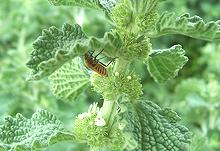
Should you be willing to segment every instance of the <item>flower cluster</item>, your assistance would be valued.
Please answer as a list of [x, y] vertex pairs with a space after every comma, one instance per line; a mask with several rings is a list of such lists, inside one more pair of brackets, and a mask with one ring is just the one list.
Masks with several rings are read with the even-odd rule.
[[102, 113], [99, 107], [97, 107], [97, 103], [93, 103], [95, 104], [90, 105], [89, 111], [78, 115], [74, 122], [74, 130], [76, 139], [81, 142], [85, 142], [89, 144], [92, 148], [97, 148], [102, 147], [109, 146], [116, 149], [123, 147], [124, 142], [124, 138], [122, 133], [120, 129], [118, 128], [115, 129], [110, 131], [109, 126], [108, 128], [107, 121], [102, 117]]
[[142, 90], [142, 85], [141, 85], [139, 77], [134, 74], [128, 74], [116, 72], [111, 75], [105, 78], [103, 78], [96, 74], [93, 75], [92, 84], [94, 88], [94, 90], [102, 94], [103, 98], [107, 100], [114, 100], [119, 96], [123, 94], [127, 95], [131, 100], [138, 100], [143, 93]]

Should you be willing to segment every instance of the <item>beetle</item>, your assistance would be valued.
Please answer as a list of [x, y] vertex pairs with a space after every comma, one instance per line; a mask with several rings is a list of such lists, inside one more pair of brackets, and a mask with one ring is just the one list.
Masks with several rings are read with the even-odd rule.
[[107, 77], [108, 75], [106, 67], [113, 61], [111, 61], [106, 65], [103, 63], [99, 61], [99, 60], [103, 58], [100, 58], [98, 61], [97, 56], [100, 55], [103, 51], [105, 49], [101, 50], [94, 58], [93, 55], [94, 51], [90, 52], [84, 54], [85, 61], [85, 65], [92, 70], [99, 74], [99, 75]]

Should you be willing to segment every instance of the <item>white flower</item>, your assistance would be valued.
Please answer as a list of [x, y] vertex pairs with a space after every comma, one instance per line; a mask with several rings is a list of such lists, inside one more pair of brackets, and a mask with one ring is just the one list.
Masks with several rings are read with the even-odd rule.
[[93, 122], [91, 121], [90, 120], [89, 125], [93, 125]]
[[98, 106], [97, 107], [98, 103], [97, 102], [93, 102], [95, 103], [91, 104], [88, 110], [89, 113], [96, 113], [100, 110]]
[[130, 80], [131, 80], [132, 77], [131, 76], [127, 76], [127, 79]]
[[105, 126], [106, 124], [105, 120], [102, 118], [96, 118], [95, 121], [95, 125], [101, 127]]
[[115, 76], [119, 76], [119, 72], [115, 72]]
[[78, 119], [82, 120], [87, 117], [91, 117], [91, 113], [86, 112], [78, 115]]

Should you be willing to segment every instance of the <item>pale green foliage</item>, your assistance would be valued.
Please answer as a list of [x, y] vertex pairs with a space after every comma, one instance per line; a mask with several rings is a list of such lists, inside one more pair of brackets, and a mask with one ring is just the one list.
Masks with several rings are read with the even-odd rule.
[[[179, 104], [179, 108], [187, 108], [184, 110], [180, 110], [182, 114], [184, 114], [188, 122], [194, 123], [196, 122], [197, 124], [202, 126], [205, 131], [206, 134], [207, 132], [206, 127], [213, 129], [219, 125], [219, 121], [218, 123], [217, 118], [219, 116], [218, 112], [215, 111], [219, 109], [220, 105], [220, 104], [218, 100], [220, 99], [220, 89], [219, 82], [215, 79], [212, 78], [207, 81], [203, 79], [191, 78], [188, 79], [183, 81], [179, 84], [177, 86], [175, 90], [175, 100], [180, 100], [177, 102], [173, 102]], [[212, 139], [210, 137], [209, 143], [211, 144], [212, 143]], [[179, 101], [185, 102], [180, 104], [181, 103]], [[214, 143], [211, 145], [215, 146]], [[211, 123], [209, 122], [212, 121]]]
[[190, 145], [190, 151], [215, 151], [213, 150], [212, 150], [208, 143], [208, 139], [200, 134], [196, 134], [192, 139], [192, 143]]
[[60, 5], [73, 6], [75, 6], [87, 8], [97, 9], [99, 10], [103, 9], [107, 12], [110, 12], [115, 5], [116, 5], [117, 1], [120, 1], [118, 0], [50, 0], [48, 1], [54, 5], [58, 5], [56, 6]]
[[[204, 80], [200, 79], [189, 78], [191, 79], [187, 79], [178, 84], [175, 90], [175, 93], [178, 100], [184, 100], [188, 97], [193, 94], [196, 95], [200, 96], [204, 96], [208, 93], [206, 92], [207, 90], [207, 86]], [[200, 105], [204, 103], [199, 103]], [[210, 91], [209, 89], [208, 91]]]
[[[185, 100], [190, 98], [190, 96], [195, 95], [202, 99], [199, 99], [204, 101], [199, 103], [193, 102], [191, 102], [192, 107], [194, 103], [195, 107], [197, 105], [205, 106], [209, 108], [210, 107], [219, 106], [219, 103], [216, 101], [220, 99], [220, 94], [219, 96], [220, 89], [219, 82], [215, 79], [212, 78], [207, 81], [207, 82], [203, 79], [190, 78], [188, 79], [183, 81], [178, 85], [177, 86], [175, 91], [176, 93], [176, 97], [180, 100]], [[199, 101], [198, 99], [197, 101]]]
[[[72, 100], [83, 91], [89, 80], [84, 73], [80, 69], [76, 67], [77, 63], [71, 61], [78, 56], [82, 56], [89, 51], [93, 50], [99, 52], [104, 49], [102, 55], [115, 59], [115, 63], [113, 63], [107, 68], [108, 76], [100, 76], [95, 73], [91, 78], [92, 85], [95, 91], [101, 94], [104, 99], [103, 107], [100, 109], [96, 106], [87, 112], [79, 115], [74, 122], [74, 132], [78, 141], [89, 144], [93, 150], [122, 150], [126, 146], [126, 150], [138, 151], [155, 150], [160, 150], [164, 151], [177, 150], [184, 151], [189, 149], [190, 138], [190, 134], [187, 128], [178, 124], [180, 118], [175, 112], [168, 108], [162, 109], [153, 103], [145, 100], [140, 100], [143, 93], [139, 77], [135, 74], [131, 72], [129, 66], [133, 61], [145, 59], [150, 75], [158, 82], [164, 82], [177, 76], [178, 72], [188, 60], [183, 49], [180, 45], [176, 45], [168, 49], [158, 50], [152, 52], [152, 48], [149, 37], [152, 38], [167, 34], [181, 34], [196, 38], [214, 41], [219, 41], [219, 22], [210, 22], [205, 24], [202, 19], [197, 16], [190, 17], [187, 13], [179, 17], [172, 13], [165, 13], [159, 17], [158, 12], [158, 4], [163, 0], [62, 0], [49, 0], [53, 5], [64, 5], [91, 8], [97, 10], [104, 10], [115, 26], [114, 30], [105, 33], [104, 38], [88, 37], [82, 32], [80, 25], [72, 25], [65, 24], [61, 31], [54, 27], [44, 31], [42, 36], [34, 43], [34, 49], [31, 55], [31, 60], [26, 64], [33, 70], [30, 79], [35, 80], [51, 75], [50, 78], [54, 94], [58, 97], [64, 100]], [[204, 88], [213, 90], [209, 96], [205, 90], [205, 97], [210, 97], [218, 100], [217, 93], [212, 93], [220, 90], [212, 81], [211, 84]], [[96, 123], [99, 119], [106, 122], [101, 126]], [[122, 95], [128, 97], [120, 101]], [[50, 140], [46, 136], [46, 143]], [[191, 94], [189, 98], [196, 97]], [[46, 129], [46, 133], [52, 126]], [[34, 133], [32, 138], [36, 139]], [[43, 126], [48, 126], [45, 122]], [[45, 144], [38, 146], [46, 146]], [[53, 139], [59, 141], [59, 136], [58, 139]], [[58, 126], [57, 130], [60, 130]]]
[[23, 151], [29, 150], [46, 147], [47, 145], [66, 140], [72, 140], [75, 138], [70, 134], [66, 133], [63, 126], [59, 120], [52, 114], [44, 110], [40, 110], [34, 114], [33, 115], [30, 119], [24, 118], [21, 114], [17, 114], [15, 118], [11, 117], [6, 117], [5, 119], [5, 123], [0, 128], [0, 141], [2, 144], [0, 143], [0, 147], [4, 149], [4, 150]]
[[134, 74], [130, 73], [126, 74], [119, 72], [120, 73], [116, 72], [115, 73], [111, 73], [109, 76], [104, 78], [96, 74], [92, 77], [92, 85], [94, 88], [94, 90], [102, 94], [102, 95], [104, 99], [112, 101], [122, 94], [126, 94], [131, 100], [135, 100], [139, 99], [142, 94], [143, 94], [142, 89], [142, 85], [140, 84], [140, 80], [138, 76]]
[[72, 101], [82, 93], [87, 87], [89, 82], [89, 78], [88, 77], [83, 71], [83, 69], [80, 69], [78, 63], [78, 58], [74, 58], [76, 59], [70, 61], [66, 63], [60, 68], [53, 73], [49, 78], [49, 79], [51, 83], [52, 90], [55, 96], [64, 100], [67, 100]]
[[185, 56], [185, 52], [180, 45], [176, 45], [168, 49], [158, 50], [152, 53], [148, 59], [147, 60], [147, 66], [151, 76], [153, 77], [156, 82], [164, 82], [173, 78], [176, 76], [177, 76], [178, 72], [188, 60], [189, 59]]
[[158, 14], [156, 10], [153, 10], [149, 12], [144, 14], [140, 15], [139, 16], [136, 20], [137, 24], [140, 29], [140, 31], [145, 32], [149, 32], [153, 30], [154, 30], [155, 26], [156, 23], [158, 18]]
[[82, 31], [79, 25], [72, 26], [68, 24], [64, 24], [62, 28], [62, 31], [58, 29], [55, 27], [50, 27], [49, 30], [44, 30], [41, 36], [34, 42], [33, 47], [34, 49], [31, 54], [31, 59], [28, 61], [27, 66], [32, 69], [32, 72], [30, 76], [30, 80], [35, 80], [49, 75], [62, 65], [64, 63], [70, 59], [75, 57], [78, 55], [83, 53], [83, 49], [80, 50], [78, 49], [80, 40], [85, 39], [86, 37]]
[[62, 30], [63, 31], [59, 30], [55, 27], [50, 27], [49, 30], [44, 30], [42, 35], [35, 41], [33, 45], [34, 49], [31, 54], [31, 57], [27, 64], [28, 67], [32, 69], [31, 76], [30, 74], [29, 80], [38, 80], [47, 76], [51, 74], [69, 60], [73, 59], [77, 56], [83, 55], [86, 52], [92, 50], [100, 50], [105, 49], [104, 53], [111, 57], [116, 57], [116, 52], [120, 48], [122, 44], [121, 40], [119, 36], [116, 32], [106, 32], [103, 38], [90, 37], [92, 38], [87, 39], [85, 35], [82, 31], [79, 25], [75, 25], [73, 26], [68, 24], [64, 24]]
[[121, 3], [120, 3], [113, 9], [111, 17], [119, 29], [119, 30], [124, 29], [126, 29], [135, 33], [140, 33], [143, 31], [147, 31], [151, 29], [152, 29], [156, 22], [157, 16], [157, 10], [156, 8], [159, 2], [158, 0], [122, 0]]
[[[120, 129], [116, 127], [112, 127], [112, 125], [108, 125], [108, 124], [105, 119], [103, 119], [102, 114], [96, 103], [92, 104], [94, 105], [91, 105], [88, 111], [79, 115], [78, 116], [74, 122], [74, 132], [76, 139], [77, 140], [81, 142], [85, 142], [89, 144], [91, 148], [106, 148], [110, 149], [115, 150], [123, 148], [124, 142], [124, 137]], [[97, 125], [97, 121], [100, 121], [101, 118], [103, 121], [100, 122], [106, 122], [102, 125]]]
[[130, 60], [141, 59], [147, 58], [152, 49], [152, 45], [149, 38], [143, 35], [142, 36], [138, 36], [138, 34], [128, 33], [130, 32], [126, 32], [121, 34], [123, 38], [123, 48], [122, 46], [120, 57], [126, 60]]
[[160, 17], [156, 25], [156, 32], [150, 35], [150, 37], [156, 37], [168, 34], [180, 34], [195, 38], [200, 39], [219, 42], [220, 40], [220, 21], [215, 21], [217, 22], [212, 21], [207, 23], [204, 22], [203, 19], [198, 16], [193, 16], [191, 17], [188, 13], [181, 15], [183, 16], [178, 17], [172, 12], [164, 12]]
[[[186, 127], [182, 126], [177, 123], [180, 119], [180, 117], [176, 113], [169, 109], [162, 109], [158, 106], [152, 102], [147, 101], [143, 100], [139, 101], [135, 101], [135, 103], [131, 103], [131, 102], [124, 98], [120, 103], [122, 109], [119, 120], [124, 126], [124, 131], [127, 135], [127, 146], [127, 150], [132, 151], [145, 151], [149, 150], [151, 151], [155, 150], [160, 151], [169, 151], [174, 150], [185, 151], [189, 149], [190, 136], [190, 132]], [[133, 138], [133, 142], [136, 141], [136, 148], [134, 148], [134, 144], [129, 144], [132, 143], [131, 138]]]
[[99, 9], [99, 0], [47, 0], [54, 5], [58, 5], [56, 6], [60, 5], [73, 6], [86, 7], [95, 9]]
[[203, 48], [202, 53], [203, 54], [201, 58], [198, 59], [200, 60], [198, 60], [200, 64], [207, 64], [207, 68], [208, 72], [215, 73], [218, 75], [220, 75], [219, 64], [220, 66], [220, 44], [218, 43], [212, 43], [208, 44]]

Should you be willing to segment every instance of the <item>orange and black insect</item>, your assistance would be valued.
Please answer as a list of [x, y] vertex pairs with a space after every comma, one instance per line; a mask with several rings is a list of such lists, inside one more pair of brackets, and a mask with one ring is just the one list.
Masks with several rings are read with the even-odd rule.
[[106, 67], [113, 61], [111, 61], [106, 65], [103, 63], [99, 61], [100, 59], [98, 61], [97, 56], [101, 54], [103, 50], [100, 52], [94, 57], [93, 56], [94, 51], [90, 52], [84, 54], [85, 60], [85, 62], [86, 66], [97, 73], [102, 76], [108, 76], [107, 70]]

